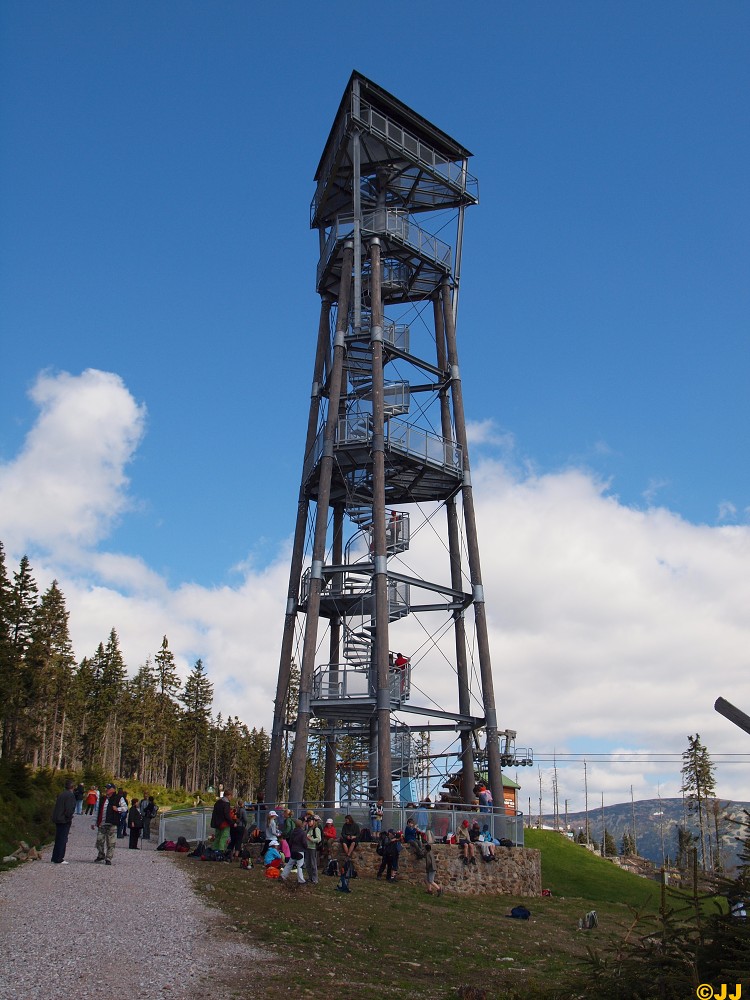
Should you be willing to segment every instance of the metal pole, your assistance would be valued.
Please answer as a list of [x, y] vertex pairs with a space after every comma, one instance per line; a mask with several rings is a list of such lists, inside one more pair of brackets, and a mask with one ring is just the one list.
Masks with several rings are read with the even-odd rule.
[[[335, 731], [336, 718], [327, 718], [327, 727], [330, 733], [326, 737], [324, 775], [324, 809], [332, 813], [335, 808], [337, 751]], [[329, 665], [329, 682], [331, 690], [339, 681], [340, 646], [341, 634], [341, 617], [333, 617], [330, 624]], [[337, 504], [334, 508], [333, 541], [332, 557], [334, 565], [341, 565], [343, 561], [343, 542], [344, 504]]]
[[[464, 608], [453, 610], [459, 713], [465, 716], [470, 714], [470, 694]], [[454, 591], [463, 591], [463, 575], [462, 571], [458, 514], [455, 498], [451, 497], [446, 502], [446, 508], [451, 578], [451, 586]], [[475, 774], [471, 735], [469, 730], [463, 728], [460, 732], [461, 756], [461, 798], [465, 803], [470, 801], [475, 781]], [[435, 334], [437, 354], [437, 366], [444, 372], [448, 372], [447, 350], [445, 339], [445, 327], [440, 299], [436, 298], [433, 303]], [[452, 443], [454, 439], [447, 385], [440, 391], [441, 429], [443, 437]]]
[[[265, 798], [270, 807], [277, 802], [278, 789], [284, 730], [284, 713], [290, 677], [300, 579], [302, 571], [308, 508], [308, 500], [301, 480], [298, 500], [287, 599], [270, 744], [264, 791]], [[327, 295], [322, 298], [315, 360], [303, 464], [312, 449], [317, 433], [321, 399], [324, 391], [323, 382], [324, 367], [330, 336], [330, 326], [331, 298]]]
[[461, 446], [463, 453], [463, 477], [462, 494], [469, 564], [471, 577], [475, 624], [487, 737], [488, 775], [493, 801], [503, 802], [503, 790], [498, 739], [498, 727], [489, 643], [473, 493], [471, 479], [466, 426], [456, 340], [456, 328], [451, 304], [449, 279], [444, 277], [441, 290], [450, 375], [457, 443]]
[[353, 252], [352, 244], [348, 242], [344, 247], [333, 358], [329, 389], [328, 407], [324, 435], [323, 452], [320, 465], [310, 581], [300, 677], [299, 705], [292, 756], [289, 801], [292, 808], [302, 802], [307, 759], [311, 699], [324, 561], [326, 546], [329, 506], [335, 442], [339, 417], [339, 401], [343, 388], [344, 376], [345, 336], [348, 324]]
[[372, 421], [373, 501], [372, 506], [375, 615], [374, 670], [376, 676], [378, 735], [378, 796], [390, 803], [393, 799], [390, 729], [391, 701], [389, 677], [389, 611], [386, 534], [385, 497], [385, 427], [384, 404], [382, 269], [380, 241], [375, 237], [370, 244], [371, 272], [371, 304], [372, 312], [371, 335], [372, 365]]

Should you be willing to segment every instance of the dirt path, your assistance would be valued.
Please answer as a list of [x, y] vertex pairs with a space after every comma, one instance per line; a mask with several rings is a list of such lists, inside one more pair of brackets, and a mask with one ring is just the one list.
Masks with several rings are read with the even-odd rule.
[[44, 849], [42, 861], [27, 862], [0, 877], [0, 1000], [19, 1000], [68, 994], [98, 1000], [132, 992], [185, 1000], [225, 1000], [245, 993], [267, 958], [265, 953], [229, 936], [224, 918], [196, 897], [186, 876], [167, 854], [155, 851], [156, 841], [144, 842], [142, 851], [129, 850], [127, 838], [118, 840], [112, 865], [95, 864], [96, 850], [90, 817], [74, 816], [64, 865], [50, 864], [51, 848]]

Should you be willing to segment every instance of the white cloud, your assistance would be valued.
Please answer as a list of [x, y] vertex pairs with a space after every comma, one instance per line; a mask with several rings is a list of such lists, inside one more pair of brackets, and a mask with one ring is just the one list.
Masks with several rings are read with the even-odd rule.
[[515, 436], [510, 432], [501, 430], [493, 419], [489, 418], [479, 421], [467, 421], [466, 426], [467, 439], [471, 446], [479, 446], [486, 445], [495, 447], [509, 453], [515, 449]]
[[[589, 796], [605, 794], [605, 802], [627, 801], [632, 786], [637, 797], [678, 794], [679, 763], [633, 763], [628, 748], [681, 753], [688, 734], [699, 732], [712, 753], [748, 753], [747, 736], [712, 710], [718, 694], [750, 711], [749, 527], [693, 525], [663, 507], [637, 511], [622, 504], [590, 473], [574, 469], [544, 475], [522, 472], [496, 461], [478, 461], [473, 476], [500, 728], [517, 729], [519, 746], [532, 746], [537, 755], [619, 749], [620, 764], [590, 764]], [[29, 549], [36, 578], [43, 588], [56, 576], [67, 599], [77, 657], [90, 654], [115, 626], [131, 672], [157, 651], [166, 633], [184, 677], [196, 658], [203, 658], [215, 687], [215, 710], [240, 716], [249, 726], [270, 726], [287, 587], [288, 551], [284, 548], [266, 568], [238, 561], [239, 584], [211, 589], [194, 583], [172, 587], [144, 561], [105, 551], [79, 552], [105, 536], [114, 516], [128, 510], [125, 469], [143, 433], [144, 413], [116, 376], [90, 371], [80, 376], [42, 376], [33, 391], [42, 413], [18, 459], [0, 469], [0, 509], [9, 558]], [[450, 636], [433, 643], [414, 616], [394, 625], [390, 646], [414, 654], [414, 684], [441, 706], [456, 707]], [[400, 568], [440, 582], [447, 576], [442, 510], [422, 531], [413, 513], [413, 543]], [[560, 797], [580, 809], [583, 792], [582, 764], [563, 765], [559, 769]], [[750, 798], [740, 766], [719, 768], [721, 797]], [[522, 803], [538, 796], [536, 769], [519, 770]], [[422, 617], [429, 631], [438, 626], [436, 615]], [[542, 762], [544, 781], [549, 783], [549, 762]]]
[[117, 375], [90, 369], [79, 375], [42, 373], [29, 393], [41, 410], [37, 422], [27, 437], [23, 450], [13, 461], [0, 466], [0, 518], [4, 542], [9, 549], [23, 549], [32, 544], [48, 548], [90, 546], [105, 537], [114, 520], [128, 509], [126, 468], [144, 433], [145, 408], [137, 404]]

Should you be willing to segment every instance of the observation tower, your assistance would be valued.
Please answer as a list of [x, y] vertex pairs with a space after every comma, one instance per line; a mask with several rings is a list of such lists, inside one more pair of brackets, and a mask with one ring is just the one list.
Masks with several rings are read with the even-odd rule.
[[[478, 756], [497, 805], [503, 802], [501, 763], [516, 762], [511, 730], [499, 733], [489, 647], [456, 334], [456, 323], [465, 209], [478, 202], [478, 185], [468, 168], [469, 150], [380, 87], [355, 71], [346, 87], [316, 172], [309, 224], [320, 233], [316, 283], [321, 305], [265, 791], [266, 802], [302, 803], [310, 739], [325, 740], [325, 804], [393, 799], [420, 770], [415, 734], [438, 733], [452, 745], [463, 799], [470, 802]], [[289, 787], [279, 788], [285, 730], [294, 729]], [[292, 680], [297, 704], [288, 708]]]

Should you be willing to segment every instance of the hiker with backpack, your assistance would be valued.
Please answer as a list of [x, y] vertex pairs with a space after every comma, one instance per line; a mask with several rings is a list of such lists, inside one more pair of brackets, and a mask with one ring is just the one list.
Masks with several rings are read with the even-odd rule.
[[143, 812], [143, 830], [142, 839], [146, 840], [150, 840], [151, 832], [151, 824], [158, 812], [158, 807], [156, 804], [153, 796], [149, 796]]
[[290, 873], [292, 868], [296, 867], [297, 879], [298, 884], [303, 885], [306, 881], [304, 877], [303, 872], [305, 857], [305, 851], [307, 844], [307, 836], [303, 821], [299, 819], [295, 821], [295, 828], [290, 836], [289, 841], [290, 857], [281, 872], [281, 880], [285, 880]]

